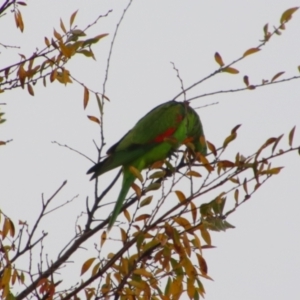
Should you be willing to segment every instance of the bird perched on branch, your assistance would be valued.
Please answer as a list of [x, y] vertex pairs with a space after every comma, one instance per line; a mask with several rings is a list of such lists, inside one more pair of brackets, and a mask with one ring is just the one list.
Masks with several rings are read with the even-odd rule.
[[107, 158], [92, 167], [88, 170], [87, 174], [93, 173], [91, 180], [117, 167], [122, 166], [123, 170], [123, 181], [121, 189], [113, 211], [109, 221], [108, 229], [110, 230], [117, 218], [121, 210], [123, 203], [132, 184], [136, 180], [136, 175], [133, 169], [140, 171], [148, 167], [154, 163], [165, 159], [183, 144], [193, 145], [193, 151], [206, 155], [207, 149], [202, 126], [200, 119], [195, 110], [190, 107], [188, 102], [183, 102], [169, 101], [158, 106], [153, 109], [137, 122], [135, 126], [107, 151]]

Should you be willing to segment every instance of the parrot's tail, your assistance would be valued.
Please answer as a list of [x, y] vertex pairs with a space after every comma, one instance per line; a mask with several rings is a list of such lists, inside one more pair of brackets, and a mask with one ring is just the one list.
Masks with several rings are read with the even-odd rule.
[[119, 166], [117, 162], [116, 164], [114, 161], [114, 157], [112, 156], [110, 156], [108, 157], [102, 161], [100, 163], [96, 164], [87, 171], [87, 175], [88, 174], [94, 173], [91, 178], [90, 180], [92, 180], [97, 177], [108, 171], [109, 171]]
[[115, 222], [122, 208], [124, 201], [129, 190], [131, 186], [135, 179], [135, 175], [131, 174], [129, 170], [124, 171], [124, 175], [123, 180], [122, 187], [117, 200], [113, 211], [109, 221], [108, 228], [108, 230], [109, 232]]

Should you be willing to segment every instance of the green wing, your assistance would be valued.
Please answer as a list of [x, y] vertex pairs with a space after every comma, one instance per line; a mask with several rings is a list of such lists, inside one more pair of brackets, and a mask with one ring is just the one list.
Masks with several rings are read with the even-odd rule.
[[136, 124], [124, 137], [107, 151], [108, 156], [106, 159], [92, 167], [86, 174], [94, 173], [91, 179], [93, 179], [98, 176], [121, 165], [127, 165], [135, 161], [156, 147], [159, 143], [163, 142], [164, 137], [172, 135], [180, 125], [186, 113], [186, 109], [182, 102], [181, 103], [174, 101], [170, 101], [156, 107], [136, 123]]
[[170, 101], [156, 107], [152, 110], [136, 123], [136, 125], [117, 143], [110, 148], [107, 152], [107, 154], [111, 154], [115, 152], [129, 149], [137, 145], [143, 145], [151, 143], [155, 143], [155, 139], [159, 136], [164, 133], [171, 128], [177, 129], [185, 114], [185, 109], [183, 104], [175, 101]]

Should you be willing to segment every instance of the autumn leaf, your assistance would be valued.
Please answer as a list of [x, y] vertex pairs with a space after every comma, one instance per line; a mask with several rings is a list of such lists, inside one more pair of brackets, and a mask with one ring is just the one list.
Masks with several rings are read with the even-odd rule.
[[294, 126], [290, 132], [289, 135], [289, 146], [292, 147], [292, 146], [294, 135], [295, 130], [296, 126]]
[[141, 201], [140, 206], [141, 207], [145, 206], [151, 203], [153, 196], [149, 196], [147, 197]]
[[72, 27], [72, 25], [75, 19], [76, 15], [78, 11], [77, 9], [74, 13], [73, 12], [70, 18], [70, 27]]
[[131, 221], [131, 217], [130, 214], [126, 208], [123, 212], [125, 217], [129, 223]]
[[199, 173], [195, 171], [191, 170], [192, 171], [188, 171], [186, 174], [187, 176], [196, 177], [201, 177], [203, 176]]
[[61, 40], [62, 38], [62, 37], [54, 28], [54, 36], [57, 40]]
[[176, 191], [175, 192], [180, 202], [183, 202], [186, 198], [184, 194], [182, 194], [184, 193], [178, 190]]
[[101, 240], [100, 242], [101, 248], [105, 242], [107, 238], [107, 234], [106, 231], [103, 231], [102, 235], [101, 236]]
[[212, 165], [211, 167], [211, 165], [206, 157], [200, 153], [198, 153], [198, 160], [202, 163], [209, 173], [213, 171], [214, 169]]
[[251, 48], [247, 50], [246, 50], [243, 55], [243, 57], [245, 57], [249, 55], [253, 54], [260, 51], [260, 49], [258, 48]]
[[215, 146], [211, 143], [208, 141], [206, 141], [208, 148], [213, 154], [216, 158], [217, 155], [217, 152]]
[[239, 191], [237, 188], [234, 193], [234, 198], [236, 202], [237, 204], [238, 202], [239, 195]]
[[157, 182], [153, 182], [155, 183], [152, 183], [148, 186], [145, 188], [145, 192], [152, 191], [152, 190], [156, 190], [160, 189], [161, 185], [161, 183]]
[[63, 32], [66, 34], [68, 32], [66, 30], [63, 22], [61, 18], [60, 20], [60, 26]]
[[96, 258], [94, 257], [95, 258], [91, 258], [84, 262], [84, 265], [83, 263], [81, 270], [81, 274], [79, 275], [83, 275], [90, 267]]
[[222, 72], [224, 72], [232, 74], [238, 74], [239, 72], [237, 69], [229, 67], [225, 67], [227, 68], [222, 69]]
[[100, 124], [100, 120], [96, 117], [92, 116], [87, 116], [90, 120], [99, 124]]
[[84, 110], [86, 108], [89, 100], [89, 91], [84, 85]]
[[124, 229], [122, 228], [120, 228], [121, 234], [121, 239], [123, 243], [125, 243], [127, 239], [127, 235]]
[[220, 67], [223, 67], [224, 65], [224, 63], [221, 56], [217, 51], [214, 56], [216, 62], [218, 63]]
[[131, 187], [135, 192], [137, 196], [137, 198], [140, 198], [142, 194], [141, 188], [137, 185], [137, 184], [133, 183], [132, 182]]
[[140, 181], [142, 184], [144, 180], [142, 175], [140, 171], [136, 168], [133, 166], [129, 166], [129, 170], [136, 178], [140, 180]]
[[44, 40], [47, 47], [51, 47], [49, 46], [51, 45], [49, 39], [46, 37], [45, 36]]
[[280, 21], [281, 24], [288, 22], [292, 17], [292, 14], [296, 11], [297, 11], [299, 7], [295, 7], [293, 8], [287, 9], [282, 15]]
[[136, 223], [138, 221], [145, 220], [151, 217], [151, 215], [149, 214], [143, 214], [135, 218]]
[[284, 71], [282, 72], [280, 72], [276, 74], [272, 77], [271, 82], [275, 81], [275, 80], [285, 73]]
[[34, 96], [34, 91], [30, 83], [28, 83], [27, 86], [28, 91], [30, 95]]

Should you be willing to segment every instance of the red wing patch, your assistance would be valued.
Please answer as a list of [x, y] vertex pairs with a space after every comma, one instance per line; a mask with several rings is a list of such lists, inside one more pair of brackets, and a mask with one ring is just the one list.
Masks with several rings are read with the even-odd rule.
[[174, 128], [170, 128], [166, 130], [166, 131], [159, 135], [155, 137], [154, 141], [158, 143], [163, 142], [165, 138], [172, 136], [172, 134], [177, 130]]

